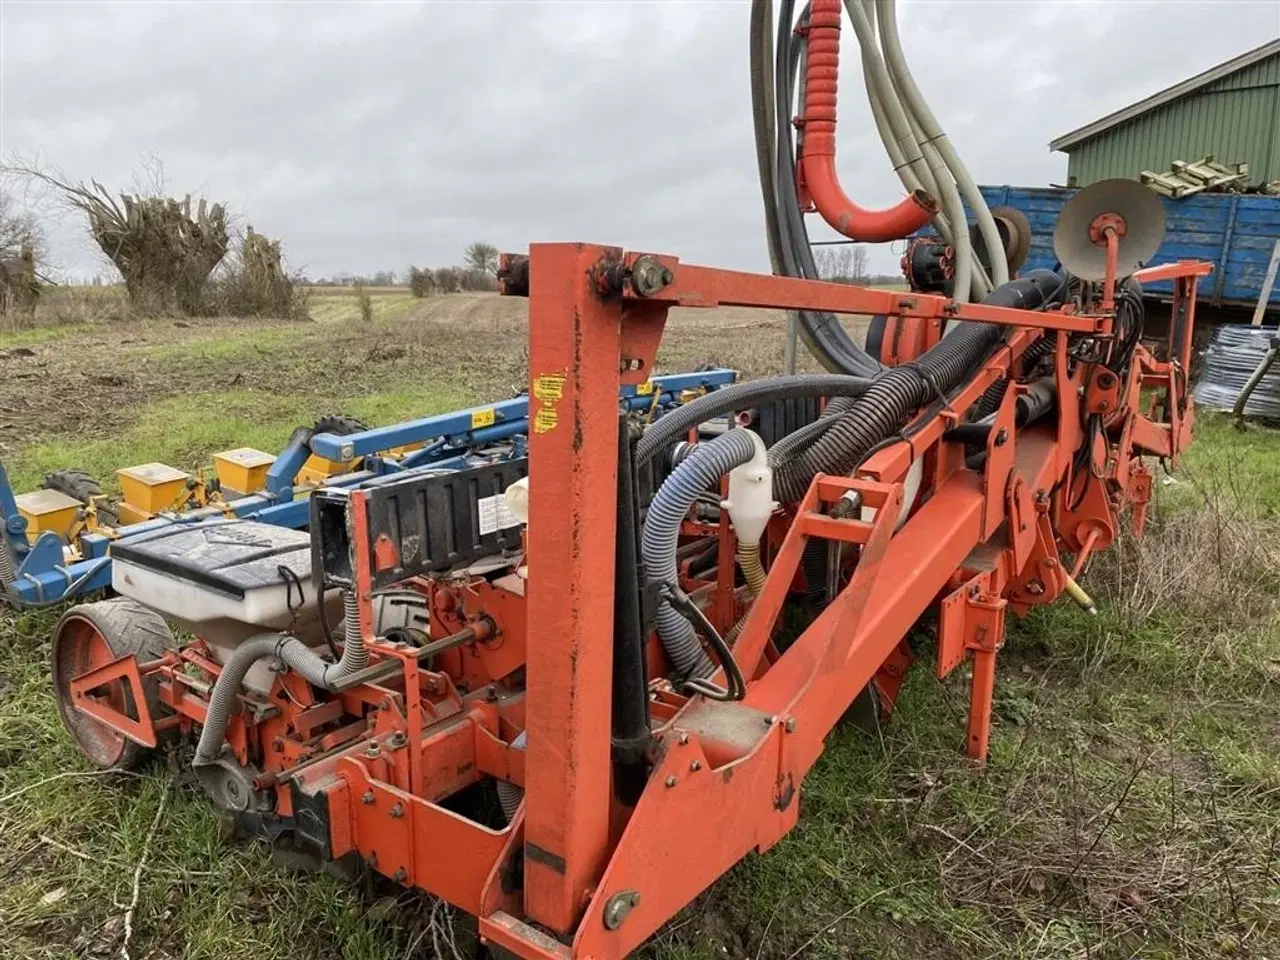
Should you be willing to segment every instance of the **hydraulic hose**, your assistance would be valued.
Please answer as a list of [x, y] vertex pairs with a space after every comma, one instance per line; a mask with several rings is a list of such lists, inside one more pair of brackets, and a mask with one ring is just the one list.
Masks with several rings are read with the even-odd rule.
[[804, 148], [801, 161], [805, 185], [818, 211], [829, 225], [851, 239], [867, 242], [884, 242], [904, 238], [928, 222], [937, 211], [936, 201], [921, 188], [890, 209], [874, 211], [859, 206], [851, 200], [840, 186], [835, 168], [839, 49], [842, 12], [840, 0], [811, 0], [804, 111]]
[[[1000, 378], [986, 390], [975, 406], [971, 420], [980, 420], [996, 411], [1003, 399], [1008, 383], [1008, 378]], [[1044, 336], [1029, 347], [1022, 356], [1022, 369], [1027, 372], [1042, 358], [1048, 355], [1054, 347], [1054, 339]]]
[[732, 384], [706, 394], [665, 414], [648, 426], [635, 448], [634, 461], [637, 468], [673, 443], [683, 439], [689, 430], [718, 416], [764, 403], [787, 399], [814, 397], [854, 397], [862, 395], [870, 385], [870, 379], [837, 374], [800, 374]]
[[[909, 414], [923, 406], [932, 396], [948, 394], [972, 374], [1003, 339], [1004, 328], [996, 324], [962, 323], [956, 329], [912, 364], [891, 368], [878, 378], [850, 410], [835, 417], [819, 438], [785, 462], [773, 456], [775, 498], [784, 503], [800, 501], [816, 473], [848, 475], [876, 445], [897, 431]], [[1049, 271], [1038, 271], [995, 290], [985, 301], [990, 304], [1025, 309], [1040, 307], [1062, 288], [1062, 277]]]
[[641, 568], [639, 552], [640, 514], [635, 482], [633, 433], [628, 415], [622, 414], [619, 418], [617, 513], [615, 549], [611, 740], [614, 796], [622, 803], [633, 807], [643, 792], [646, 780], [646, 752], [651, 739], [645, 648], [647, 637], [643, 622]]
[[[752, 460], [756, 452], [756, 443], [744, 429], [733, 429], [702, 445], [667, 477], [655, 495], [647, 512], [641, 540], [641, 552], [648, 581], [656, 586], [678, 585], [677, 547], [681, 523], [700, 495], [734, 468]], [[693, 625], [663, 597], [657, 608], [656, 625], [659, 636], [677, 674], [684, 679], [706, 678], [714, 672], [714, 665], [703, 649]]]
[[[915, 174], [911, 179], [922, 178], [933, 185], [944, 216], [933, 218], [935, 228], [955, 250], [954, 297], [961, 302], [969, 302], [971, 291], [980, 297], [991, 289], [984, 277], [980, 279], [974, 273], [971, 247], [962, 199], [943, 156], [920, 128], [920, 123], [908, 104], [904, 104], [896, 86], [897, 76], [880, 49], [873, 20], [876, 10], [875, 5], [858, 0], [843, 0], [863, 51], [864, 67], [871, 67], [874, 95], [880, 97], [898, 138], [899, 144]], [[901, 177], [905, 168], [898, 171]]]
[[248, 672], [260, 660], [274, 655], [316, 687], [329, 688], [345, 677], [367, 667], [369, 658], [358, 623], [358, 603], [353, 590], [344, 594], [345, 634], [342, 656], [336, 663], [324, 660], [299, 639], [289, 634], [270, 634], [252, 638], [238, 646], [226, 662], [214, 685], [193, 763], [196, 767], [213, 763], [221, 752], [225, 739], [226, 726]]

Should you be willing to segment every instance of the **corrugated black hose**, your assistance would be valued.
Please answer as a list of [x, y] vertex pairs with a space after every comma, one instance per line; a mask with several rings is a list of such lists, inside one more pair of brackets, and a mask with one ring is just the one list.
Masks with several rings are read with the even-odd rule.
[[[965, 323], [920, 357], [915, 363], [894, 367], [881, 374], [847, 412], [840, 414], [810, 446], [795, 452], [785, 462], [772, 450], [775, 498], [784, 503], [800, 501], [816, 474], [849, 475], [875, 445], [897, 431], [906, 417], [936, 397], [945, 396], [973, 373], [1002, 342], [1006, 327], [995, 324]], [[1013, 281], [992, 292], [983, 303], [1029, 310], [1040, 308], [1062, 288], [1062, 277], [1043, 269]]]

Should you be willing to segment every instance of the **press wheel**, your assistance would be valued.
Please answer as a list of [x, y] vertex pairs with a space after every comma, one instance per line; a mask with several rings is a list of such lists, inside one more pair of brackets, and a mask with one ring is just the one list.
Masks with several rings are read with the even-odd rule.
[[[174, 644], [172, 634], [162, 617], [137, 602], [124, 597], [74, 606], [62, 616], [54, 630], [51, 654], [54, 689], [61, 720], [82, 754], [99, 769], [132, 769], [139, 765], [151, 751], [75, 709], [70, 690], [71, 680], [88, 671], [105, 665], [127, 654], [133, 654], [140, 663], [157, 659]], [[136, 720], [138, 715], [128, 681], [120, 679], [107, 684], [99, 697]], [[144, 681], [144, 693], [152, 718], [160, 716], [162, 706], [158, 698], [158, 682], [152, 678]]]

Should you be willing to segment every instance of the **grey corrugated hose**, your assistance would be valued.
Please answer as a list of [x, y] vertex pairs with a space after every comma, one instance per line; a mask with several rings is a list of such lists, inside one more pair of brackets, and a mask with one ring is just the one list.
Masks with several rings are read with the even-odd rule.
[[288, 634], [269, 634], [253, 638], [241, 644], [228, 659], [215, 683], [193, 763], [197, 766], [213, 763], [222, 751], [228, 719], [239, 695], [245, 677], [256, 662], [274, 655], [313, 685], [327, 688], [340, 679], [368, 665], [369, 655], [360, 632], [358, 617], [358, 603], [353, 592], [349, 590], [344, 596], [345, 624], [344, 648], [340, 659], [337, 663], [324, 660], [297, 638]]
[[[672, 584], [678, 581], [677, 548], [681, 523], [698, 498], [734, 468], [752, 460], [756, 451], [755, 443], [746, 430], [732, 429], [713, 440], [699, 446], [691, 456], [682, 462], [662, 484], [647, 510], [641, 542], [641, 551], [649, 581], [661, 584]], [[705, 652], [692, 625], [664, 599], [659, 604], [656, 616], [657, 631], [674, 668], [682, 678], [706, 678], [714, 672], [715, 667]]]

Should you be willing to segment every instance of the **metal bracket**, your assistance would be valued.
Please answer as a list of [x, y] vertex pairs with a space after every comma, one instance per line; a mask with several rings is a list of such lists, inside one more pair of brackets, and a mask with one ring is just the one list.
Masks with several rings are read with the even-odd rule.
[[[149, 748], [157, 747], [156, 732], [147, 702], [136, 658], [132, 653], [73, 678], [68, 686], [75, 709], [134, 742]], [[128, 683], [139, 719], [135, 720], [92, 695], [93, 691], [113, 681], [122, 679]]]

